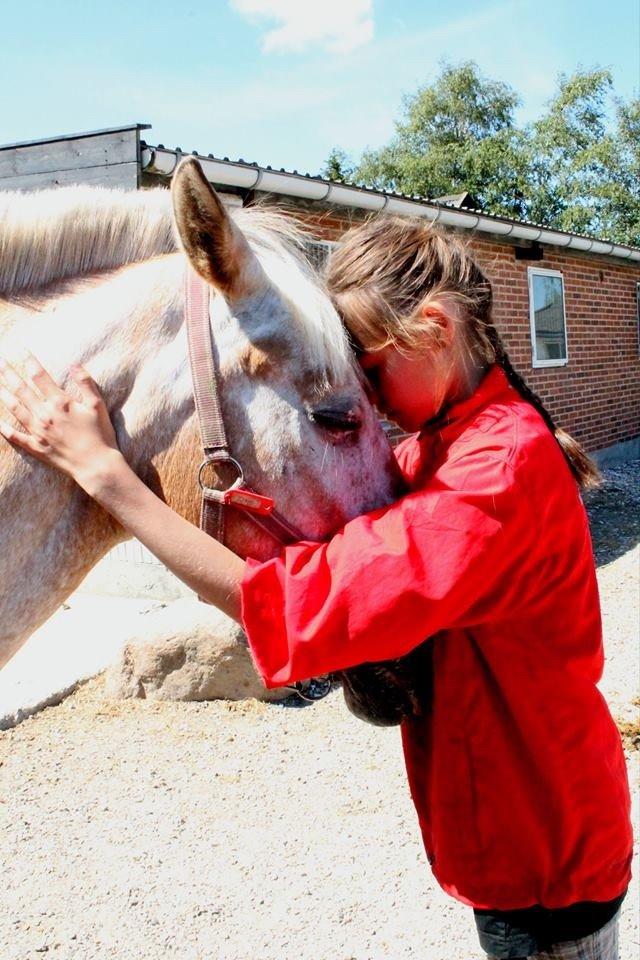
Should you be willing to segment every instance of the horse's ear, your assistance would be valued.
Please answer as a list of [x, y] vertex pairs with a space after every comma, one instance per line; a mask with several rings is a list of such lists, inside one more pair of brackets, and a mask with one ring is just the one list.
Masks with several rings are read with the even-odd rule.
[[260, 266], [243, 235], [233, 222], [215, 191], [208, 182], [196, 158], [184, 158], [174, 173], [172, 184], [172, 195], [175, 219], [180, 241], [193, 268], [209, 283], [217, 288], [227, 297], [233, 299], [249, 295], [261, 286], [262, 272]]

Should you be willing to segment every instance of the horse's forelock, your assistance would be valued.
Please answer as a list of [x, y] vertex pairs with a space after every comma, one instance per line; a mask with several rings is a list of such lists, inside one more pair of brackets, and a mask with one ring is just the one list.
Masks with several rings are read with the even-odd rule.
[[351, 363], [351, 354], [344, 328], [321, 279], [312, 267], [304, 251], [305, 244], [312, 238], [301, 224], [284, 211], [258, 207], [234, 212], [234, 218], [250, 244], [264, 271], [290, 309], [293, 319], [298, 325], [309, 348], [310, 354], [318, 365], [324, 368], [331, 379], [342, 379]]

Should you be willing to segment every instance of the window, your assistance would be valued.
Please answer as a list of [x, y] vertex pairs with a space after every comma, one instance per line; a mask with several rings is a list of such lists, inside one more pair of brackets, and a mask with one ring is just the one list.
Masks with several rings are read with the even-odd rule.
[[640, 354], [640, 282], [636, 282], [636, 304], [637, 322], [638, 344], [638, 350]]
[[528, 268], [529, 290], [530, 322], [533, 354], [533, 367], [544, 367], [564, 365], [568, 362], [564, 301], [563, 275], [559, 272], [534, 268]]
[[305, 242], [305, 252], [313, 267], [322, 273], [330, 252], [334, 244], [327, 241], [322, 241], [310, 240]]

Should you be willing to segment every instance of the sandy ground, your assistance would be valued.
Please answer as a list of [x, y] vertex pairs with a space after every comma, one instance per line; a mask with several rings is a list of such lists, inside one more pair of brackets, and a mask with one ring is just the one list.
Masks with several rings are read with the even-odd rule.
[[[99, 677], [65, 700], [0, 735], [1, 830], [4, 887], [0, 915], [0, 960], [23, 960], [49, 954], [56, 958], [140, 960], [174, 957], [184, 960], [281, 960], [382, 960], [467, 960], [479, 956], [470, 911], [438, 890], [426, 863], [404, 777], [397, 729], [378, 730], [353, 719], [337, 691], [313, 707], [243, 703], [179, 704], [105, 700]], [[637, 798], [637, 708], [632, 705], [638, 686], [638, 464], [607, 471], [608, 484], [590, 501], [605, 619], [607, 666], [602, 688], [623, 728]], [[637, 879], [623, 911], [621, 960], [636, 960], [640, 954]]]
[[79, 593], [73, 595], [27, 642], [0, 672], [0, 731], [8, 729], [44, 707], [57, 704], [76, 689], [78, 684], [97, 675], [115, 661], [126, 637], [144, 635], [144, 617], [163, 606], [159, 600], [93, 595]]

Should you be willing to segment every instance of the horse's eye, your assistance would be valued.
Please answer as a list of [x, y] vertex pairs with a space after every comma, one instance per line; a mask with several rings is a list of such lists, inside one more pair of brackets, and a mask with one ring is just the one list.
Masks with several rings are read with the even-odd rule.
[[351, 433], [359, 429], [361, 425], [361, 419], [359, 415], [353, 411], [343, 411], [324, 409], [318, 409], [310, 412], [309, 416], [311, 421], [323, 429], [333, 433]]

